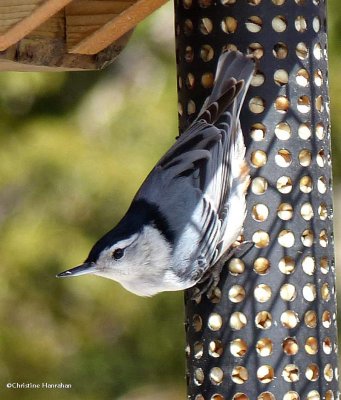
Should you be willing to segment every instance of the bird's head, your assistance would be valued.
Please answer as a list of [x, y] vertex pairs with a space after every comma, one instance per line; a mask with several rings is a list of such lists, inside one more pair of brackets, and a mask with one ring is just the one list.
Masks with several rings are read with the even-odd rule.
[[126, 238], [111, 243], [107, 243], [108, 237], [112, 236], [112, 232], [110, 232], [97, 242], [90, 252], [89, 256], [83, 264], [63, 272], [57, 275], [59, 277], [71, 277], [89, 274], [96, 275], [111, 279], [119, 283], [126, 289], [135, 294], [142, 296], [150, 296], [167, 289], [171, 291], [173, 287], [172, 282], [164, 282], [168, 270], [170, 266], [171, 249], [169, 245], [165, 240], [161, 238], [159, 231], [154, 226], [146, 225], [140, 232], [133, 234]]
[[57, 275], [59, 277], [70, 277], [91, 274], [97, 275], [117, 281], [128, 290], [138, 295], [149, 296], [165, 290], [163, 286], [173, 286], [168, 282], [164, 283], [171, 261], [171, 246], [169, 241], [164, 235], [165, 225], [157, 211], [145, 202], [140, 201], [133, 204], [126, 215], [117, 226], [102, 237], [93, 247], [84, 263]]
[[140, 253], [140, 247], [141, 233], [134, 233], [122, 238], [122, 234], [118, 240], [114, 229], [101, 238], [93, 247], [84, 263], [80, 265], [65, 271], [57, 275], [59, 277], [71, 277], [89, 274], [99, 275], [120, 282], [130, 276], [135, 276], [143, 258], [143, 254]]

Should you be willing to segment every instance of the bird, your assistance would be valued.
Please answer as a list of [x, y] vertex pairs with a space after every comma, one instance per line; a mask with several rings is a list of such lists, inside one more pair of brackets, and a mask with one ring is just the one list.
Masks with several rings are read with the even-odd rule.
[[255, 64], [251, 57], [238, 51], [227, 51], [219, 55], [213, 88], [195, 119], [157, 163], [138, 190], [128, 210], [118, 224], [95, 243], [83, 264], [58, 274], [57, 277], [70, 277], [91, 274], [111, 279], [121, 284], [125, 289], [139, 296], [153, 296], [159, 292], [185, 290], [207, 280], [209, 284], [205, 290], [218, 284], [223, 262], [242, 230], [246, 213], [246, 193], [250, 179], [248, 166], [245, 159], [245, 145], [239, 117], [241, 109], [255, 69]]

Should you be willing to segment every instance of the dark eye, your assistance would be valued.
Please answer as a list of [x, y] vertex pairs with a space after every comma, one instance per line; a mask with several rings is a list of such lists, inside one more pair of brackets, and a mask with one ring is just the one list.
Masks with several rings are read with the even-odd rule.
[[113, 252], [112, 257], [116, 260], [117, 260], [123, 257], [124, 253], [124, 249], [121, 249], [119, 248], [117, 249]]

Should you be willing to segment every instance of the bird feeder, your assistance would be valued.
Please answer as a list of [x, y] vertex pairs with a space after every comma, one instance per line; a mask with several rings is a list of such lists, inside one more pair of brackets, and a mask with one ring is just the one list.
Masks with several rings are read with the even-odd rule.
[[[251, 168], [251, 182], [247, 199], [247, 215], [244, 227], [244, 237], [255, 244], [247, 254], [241, 255], [236, 252], [223, 271], [219, 286], [209, 299], [205, 294], [192, 300], [197, 288], [186, 290], [186, 321], [188, 400], [334, 400], [338, 399], [337, 342], [332, 187], [328, 86], [326, 6], [323, 0], [176, 0], [175, 5], [175, 22], [178, 75], [179, 117], [180, 134], [193, 121], [212, 87], [218, 58], [222, 51], [230, 49], [253, 55], [256, 62], [256, 71], [241, 114], [241, 122], [247, 147], [247, 160]], [[130, 32], [137, 23], [162, 4], [166, 0], [111, 1], [73, 0], [0, 0], [0, 69], [28, 71], [101, 69], [113, 61], [127, 43]]]
[[103, 68], [112, 62], [122, 50], [126, 44], [134, 26], [167, 1], [164, 0], [24, 0], [0, 0], [0, 70], [25, 71], [40, 71], [87, 70]]
[[321, 0], [197, 0], [180, 0], [175, 4], [180, 131], [184, 130], [195, 117], [212, 87], [218, 57], [222, 50], [232, 49], [253, 55], [256, 62], [256, 70], [241, 113], [241, 122], [247, 147], [247, 161], [251, 169], [251, 182], [247, 198], [247, 214], [244, 227], [244, 237], [255, 245], [242, 257], [237, 251], [224, 270], [220, 284], [211, 299], [204, 295], [194, 301], [192, 288], [186, 294], [186, 315], [188, 400], [329, 400], [338, 399], [337, 341], [333, 228], [332, 185], [328, 85], [326, 18], [326, 3]]

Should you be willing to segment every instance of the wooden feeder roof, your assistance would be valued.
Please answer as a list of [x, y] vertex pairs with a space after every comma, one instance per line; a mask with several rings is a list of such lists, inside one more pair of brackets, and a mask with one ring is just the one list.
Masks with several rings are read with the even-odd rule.
[[166, 2], [166, 0], [0, 0], [0, 70], [67, 70], [98, 69], [102, 68], [112, 61], [118, 55], [125, 45], [133, 28], [151, 13]]

